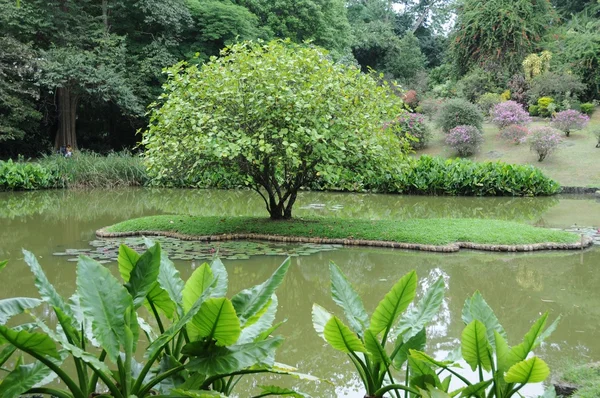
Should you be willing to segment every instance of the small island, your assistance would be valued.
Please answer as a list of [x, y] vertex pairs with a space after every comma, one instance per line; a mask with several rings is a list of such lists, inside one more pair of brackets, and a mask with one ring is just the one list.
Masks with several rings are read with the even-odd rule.
[[437, 219], [377, 220], [322, 218], [302, 218], [274, 221], [266, 218], [254, 217], [203, 217], [184, 215], [159, 215], [128, 220], [96, 231], [98, 237], [147, 236], [167, 236], [187, 240], [217, 241], [222, 240], [263, 240], [296, 243], [317, 243], [340, 244], [354, 246], [371, 246], [439, 252], [456, 252], [461, 248], [490, 251], [520, 252], [542, 250], [566, 250], [581, 249], [592, 245], [592, 239], [586, 236], [582, 237], [570, 232], [541, 228], [519, 223], [497, 220], [473, 219]]

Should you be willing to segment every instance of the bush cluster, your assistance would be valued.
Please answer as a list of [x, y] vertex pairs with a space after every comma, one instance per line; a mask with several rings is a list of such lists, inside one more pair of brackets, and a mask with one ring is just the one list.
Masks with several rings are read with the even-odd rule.
[[503, 128], [512, 125], [521, 125], [531, 123], [531, 118], [528, 113], [523, 107], [523, 106], [515, 101], [505, 101], [494, 106], [491, 112], [492, 122], [501, 128]]
[[595, 106], [593, 103], [584, 103], [580, 104], [580, 111], [585, 114], [589, 116], [593, 113]]
[[543, 161], [547, 156], [557, 149], [562, 140], [560, 131], [550, 127], [537, 127], [532, 129], [528, 137], [528, 141], [530, 145], [531, 150], [537, 153], [539, 162]]
[[445, 102], [442, 106], [437, 117], [437, 125], [446, 133], [458, 126], [474, 126], [481, 131], [484, 118], [479, 108], [475, 105], [463, 99], [457, 98]]
[[450, 130], [446, 136], [446, 144], [452, 148], [461, 156], [468, 156], [476, 153], [483, 141], [483, 134], [477, 127], [473, 126], [461, 125]]
[[510, 125], [505, 127], [500, 130], [500, 137], [505, 140], [513, 143], [518, 145], [519, 144], [525, 142], [528, 134], [528, 130], [526, 127], [514, 124], [516, 125]]
[[477, 100], [477, 104], [481, 109], [485, 116], [489, 115], [492, 109], [498, 104], [502, 102], [502, 98], [500, 94], [488, 92], [484, 94]]
[[540, 116], [547, 117], [551, 115], [552, 113], [552, 109], [551, 105], [555, 105], [554, 103], [554, 99], [551, 97], [542, 97], [538, 99], [537, 104], [537, 111]]
[[59, 180], [58, 175], [54, 169], [45, 167], [39, 164], [23, 162], [14, 162], [10, 159], [7, 161], [0, 161], [0, 190], [32, 190], [52, 188], [56, 187]]
[[427, 146], [431, 137], [431, 132], [425, 121], [425, 116], [418, 113], [410, 113], [406, 114], [402, 114], [399, 118], [392, 122], [386, 123], [383, 127], [391, 129], [398, 138], [405, 139], [412, 148], [413, 149], [421, 149]]
[[569, 137], [571, 131], [578, 130], [585, 128], [589, 122], [590, 118], [586, 115], [579, 112], [575, 110], [570, 109], [570, 110], [561, 111], [553, 115], [551, 123], [552, 127], [553, 127], [565, 133], [566, 136]]

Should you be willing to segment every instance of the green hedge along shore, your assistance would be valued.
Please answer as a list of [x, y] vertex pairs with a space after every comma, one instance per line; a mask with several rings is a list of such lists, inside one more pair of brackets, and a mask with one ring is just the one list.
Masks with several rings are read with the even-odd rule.
[[220, 240], [249, 239], [288, 242], [305, 242], [388, 247], [429, 251], [453, 252], [463, 248], [494, 251], [524, 251], [566, 249], [580, 249], [591, 245], [593, 240], [572, 233], [535, 227], [519, 223], [496, 220], [462, 219], [414, 219], [402, 221], [318, 218], [272, 221], [266, 218], [248, 217], [198, 217], [183, 215], [160, 215], [129, 220], [98, 230], [96, 234], [100, 237], [112, 237], [142, 235], [155, 235], [168, 236], [189, 240]]

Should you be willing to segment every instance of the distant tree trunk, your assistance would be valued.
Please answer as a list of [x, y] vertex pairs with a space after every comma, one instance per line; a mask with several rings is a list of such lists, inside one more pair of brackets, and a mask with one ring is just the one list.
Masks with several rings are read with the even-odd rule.
[[59, 114], [59, 126], [55, 141], [55, 149], [58, 149], [62, 146], [71, 145], [72, 149], [77, 149], [76, 128], [76, 112], [78, 101], [78, 96], [68, 87], [59, 87], [57, 91]]

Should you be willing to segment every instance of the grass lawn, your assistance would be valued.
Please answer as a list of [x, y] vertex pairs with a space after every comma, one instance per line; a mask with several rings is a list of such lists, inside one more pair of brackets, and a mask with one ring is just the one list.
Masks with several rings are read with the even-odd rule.
[[579, 389], [571, 396], [574, 398], [595, 398], [600, 397], [600, 364], [595, 363], [593, 364], [579, 365], [569, 364], [560, 376], [559, 383], [564, 382], [576, 387]]
[[[600, 109], [594, 113], [588, 126], [585, 130], [572, 132], [570, 137], [564, 137], [564, 141], [558, 149], [542, 162], [537, 162], [537, 155], [529, 149], [529, 144], [514, 145], [501, 140], [498, 136], [498, 129], [495, 125], [488, 123], [484, 124], [484, 142], [479, 152], [470, 158], [477, 161], [493, 161], [500, 160], [508, 163], [523, 164], [530, 164], [540, 168], [547, 176], [554, 179], [564, 186], [600, 187], [600, 148], [594, 148], [597, 142], [591, 131], [600, 129]], [[417, 152], [416, 155], [427, 154], [448, 158], [458, 156], [444, 144], [444, 132], [432, 126], [433, 134], [429, 147]], [[538, 121], [531, 124], [530, 127], [549, 124], [544, 121]]]
[[580, 239], [576, 234], [535, 227], [519, 223], [494, 220], [464, 219], [415, 219], [404, 221], [317, 218], [274, 221], [265, 218], [247, 217], [199, 217], [180, 215], [161, 215], [128, 220], [104, 229], [108, 232], [166, 231], [198, 236], [230, 234], [261, 234], [285, 236], [373, 240], [432, 245], [443, 245], [455, 242], [467, 242], [485, 244], [510, 245], [530, 244], [550, 242], [557, 243], [574, 243]]

